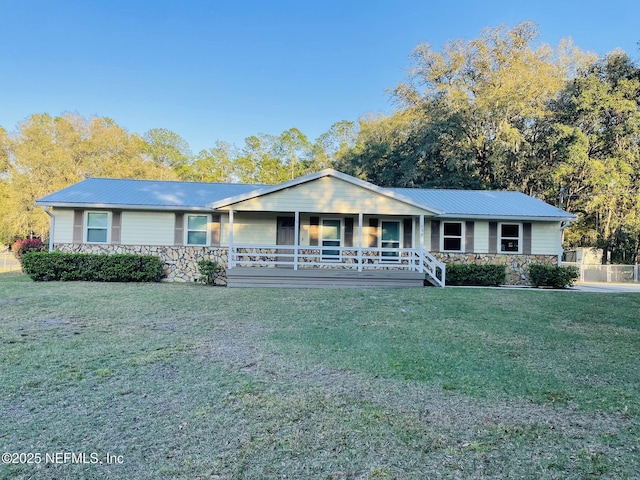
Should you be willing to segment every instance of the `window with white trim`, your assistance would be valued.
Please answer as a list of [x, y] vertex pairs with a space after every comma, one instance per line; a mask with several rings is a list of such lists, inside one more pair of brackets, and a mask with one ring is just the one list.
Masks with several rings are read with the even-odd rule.
[[109, 212], [92, 212], [86, 212], [85, 223], [86, 226], [85, 231], [85, 235], [86, 243], [108, 243], [109, 239]]
[[498, 243], [498, 251], [501, 253], [520, 253], [522, 242], [521, 240], [522, 228], [520, 224], [501, 223], [498, 227], [499, 228]]
[[208, 245], [209, 241], [209, 215], [201, 215], [186, 215], [185, 244], [191, 246], [201, 246]]
[[462, 252], [464, 248], [463, 237], [464, 236], [463, 229], [463, 222], [443, 222], [441, 223], [442, 227], [442, 246], [441, 251], [446, 252]]

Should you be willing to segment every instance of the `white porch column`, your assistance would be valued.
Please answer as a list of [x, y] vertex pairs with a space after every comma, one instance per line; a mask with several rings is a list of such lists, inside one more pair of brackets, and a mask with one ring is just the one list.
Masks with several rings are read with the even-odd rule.
[[422, 213], [419, 217], [419, 245], [421, 250], [424, 250], [424, 216]]
[[233, 268], [233, 259], [232, 255], [233, 243], [233, 239], [234, 217], [234, 210], [230, 208], [229, 213], [229, 233], [228, 250], [228, 269]]
[[363, 262], [362, 258], [363, 238], [363, 214], [361, 211], [358, 215], [358, 230], [359, 234], [358, 243], [358, 271], [361, 272], [362, 270], [362, 266]]
[[296, 209], [295, 214], [294, 229], [295, 227], [294, 236], [294, 270], [298, 270], [299, 248], [299, 228], [300, 212]]

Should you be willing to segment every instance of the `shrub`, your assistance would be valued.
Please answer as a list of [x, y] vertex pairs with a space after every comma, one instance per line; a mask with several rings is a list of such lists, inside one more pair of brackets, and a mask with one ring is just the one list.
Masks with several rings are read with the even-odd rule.
[[542, 286], [557, 288], [566, 288], [572, 286], [575, 281], [579, 278], [579, 269], [574, 266], [566, 267], [542, 265], [543, 264], [531, 264], [529, 267], [529, 276], [531, 284], [537, 287]]
[[200, 281], [206, 284], [211, 285], [215, 285], [215, 281], [219, 274], [221, 269], [219, 264], [217, 262], [210, 260], [202, 260], [198, 262], [198, 268], [201, 274]]
[[488, 265], [466, 264], [446, 264], [446, 284], [454, 286], [460, 285], [477, 286], [498, 286], [505, 283], [506, 275], [505, 265]]
[[160, 281], [162, 274], [162, 261], [159, 257], [150, 255], [118, 254], [111, 255], [103, 254], [73, 254], [57, 252], [48, 253], [44, 252], [28, 252], [23, 257], [23, 271], [35, 281], [92, 281], [115, 282], [145, 282]]
[[36, 251], [36, 252], [44, 250], [44, 246], [42, 240], [38, 238], [31, 239], [24, 239], [15, 241], [12, 245], [11, 249], [17, 259], [22, 263], [22, 258], [25, 253]]

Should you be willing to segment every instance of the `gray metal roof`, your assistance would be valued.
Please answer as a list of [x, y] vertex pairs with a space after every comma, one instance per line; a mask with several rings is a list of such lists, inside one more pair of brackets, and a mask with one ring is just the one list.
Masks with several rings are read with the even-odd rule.
[[391, 188], [390, 190], [410, 198], [417, 202], [434, 207], [446, 213], [440, 216], [455, 217], [465, 217], [469, 218], [478, 217], [507, 218], [544, 218], [573, 219], [573, 215], [549, 204], [520, 192], [512, 191], [465, 190]]
[[265, 194], [328, 175], [334, 176], [384, 195], [410, 202], [427, 210], [437, 212], [444, 218], [490, 218], [494, 219], [573, 220], [575, 216], [542, 201], [518, 192], [508, 191], [449, 190], [438, 189], [382, 188], [347, 175], [329, 169], [278, 185], [181, 182], [90, 178], [39, 199], [35, 205], [59, 207], [139, 209], [154, 210], [204, 210], [231, 203], [236, 199]]
[[255, 190], [263, 186], [257, 185], [222, 183], [206, 183], [120, 179], [90, 178], [39, 199], [35, 205], [68, 206], [89, 206], [93, 207], [108, 206], [175, 210], [179, 208], [190, 210], [199, 209], [207, 209], [209, 204], [215, 201]]

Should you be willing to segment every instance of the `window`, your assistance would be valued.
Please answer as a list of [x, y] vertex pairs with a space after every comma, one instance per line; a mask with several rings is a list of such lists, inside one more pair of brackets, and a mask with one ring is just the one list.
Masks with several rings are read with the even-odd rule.
[[521, 229], [519, 224], [499, 224], [499, 251], [506, 253], [520, 253], [520, 244], [521, 246], [520, 235]]
[[396, 251], [385, 251], [381, 252], [382, 260], [385, 261], [399, 261], [400, 235], [400, 221], [381, 221], [381, 248], [386, 249], [393, 249]]
[[[322, 219], [322, 247], [341, 247], [341, 220], [337, 219]], [[322, 261], [340, 261], [340, 250], [322, 248]]]
[[86, 217], [86, 243], [108, 243], [109, 221], [109, 212], [87, 212]]
[[187, 245], [208, 245], [208, 233], [209, 215], [187, 215], [186, 242]]
[[463, 252], [463, 226], [462, 222], [442, 222], [442, 251], [448, 251]]

